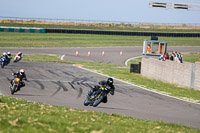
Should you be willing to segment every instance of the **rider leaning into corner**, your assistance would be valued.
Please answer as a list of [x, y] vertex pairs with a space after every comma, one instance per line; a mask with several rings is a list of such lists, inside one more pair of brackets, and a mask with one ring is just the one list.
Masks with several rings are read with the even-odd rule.
[[16, 55], [14, 60], [16, 60], [17, 57], [20, 58], [24, 57], [23, 56], [22, 52], [18, 52]]
[[12, 58], [12, 56], [10, 52], [7, 52], [7, 58], [8, 56], [7, 64], [9, 64]]
[[6, 59], [7, 60], [8, 60], [8, 56], [6, 52], [3, 52], [3, 56], [2, 54], [1, 59], [2, 57]]
[[[99, 82], [99, 84], [103, 87], [108, 89], [109, 91], [110, 89], [110, 94], [113, 95], [114, 95], [115, 87], [113, 84], [113, 79], [112, 78], [108, 78], [107, 81], [105, 80]], [[93, 88], [92, 89], [88, 95], [92, 95], [93, 93], [97, 93], [101, 92], [101, 87], [97, 85]], [[104, 97], [103, 101], [101, 102], [107, 103], [107, 97], [108, 96]]]
[[[25, 73], [24, 69], [19, 69], [21, 70], [16, 73], [12, 73], [13, 76], [15, 76], [20, 79], [20, 84], [19, 91], [20, 89], [20, 88], [25, 86], [25, 83], [21, 80], [25, 79], [23, 80], [28, 81]], [[14, 79], [10, 81], [11, 86], [12, 84]]]

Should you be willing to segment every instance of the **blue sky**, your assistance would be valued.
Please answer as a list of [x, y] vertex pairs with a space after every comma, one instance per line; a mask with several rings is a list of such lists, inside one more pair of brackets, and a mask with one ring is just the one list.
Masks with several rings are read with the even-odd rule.
[[[136, 0], [138, 1], [130, 0], [0, 0], [1, 5], [0, 12], [0, 16], [20, 17], [39, 18], [46, 18], [69, 19], [93, 20], [117, 21], [124, 22], [134, 22], [155, 23], [200, 23], [200, 11], [196, 11], [178, 10], [172, 9], [152, 8], [147, 5], [151, 0]], [[191, 3], [200, 4], [199, 0], [155, 0], [153, 1], [160, 2], [167, 2]]]

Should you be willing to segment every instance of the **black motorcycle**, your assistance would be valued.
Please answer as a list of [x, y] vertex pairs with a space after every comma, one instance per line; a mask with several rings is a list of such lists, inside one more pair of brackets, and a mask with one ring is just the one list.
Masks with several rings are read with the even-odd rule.
[[84, 105], [87, 106], [89, 105], [94, 107], [98, 106], [101, 102], [105, 102], [103, 103], [107, 102], [107, 96], [108, 94], [111, 90], [106, 87], [101, 87], [101, 89], [94, 91], [91, 95], [91, 93], [89, 90], [87, 93], [87, 97], [85, 101], [84, 100]]

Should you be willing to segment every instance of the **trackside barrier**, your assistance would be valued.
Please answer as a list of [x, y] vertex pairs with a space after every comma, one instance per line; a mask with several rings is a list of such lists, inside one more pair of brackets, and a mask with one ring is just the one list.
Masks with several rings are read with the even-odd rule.
[[169, 33], [147, 32], [133, 32], [115, 31], [106, 31], [88, 30], [81, 30], [63, 29], [46, 29], [42, 28], [26, 27], [14, 27], [0, 26], [0, 32], [18, 32], [35, 33], [63, 33], [80, 34], [90, 34], [107, 35], [115, 35], [132, 36], [154, 36], [171, 37], [200, 37], [200, 33]]
[[90, 34], [107, 35], [115, 35], [132, 36], [155, 36], [172, 37], [200, 37], [200, 33], [169, 33], [147, 32], [133, 32], [115, 31], [106, 31], [88, 30], [80, 30], [62, 29], [46, 29], [42, 28], [26, 27], [16, 27], [0, 26], [0, 32], [18, 32], [35, 33], [63, 33], [80, 34]]
[[200, 33], [165, 33], [149, 32], [132, 32], [116, 31], [105, 31], [89, 30], [80, 30], [64, 29], [46, 29], [46, 33], [63, 33], [80, 34], [91, 34], [108, 35], [116, 35], [133, 36], [155, 36], [172, 37], [200, 37]]
[[149, 58], [142, 58], [141, 72], [142, 76], [147, 77], [151, 79], [160, 80], [164, 82], [175, 84], [179, 86], [197, 89], [198, 90], [200, 90], [200, 62], [192, 63], [187, 62], [179, 63], [172, 61], [169, 60], [163, 61], [157, 59]]
[[46, 33], [46, 30], [44, 28], [40, 28], [28, 27], [14, 27], [0, 26], [0, 32], [18, 32], [33, 33]]

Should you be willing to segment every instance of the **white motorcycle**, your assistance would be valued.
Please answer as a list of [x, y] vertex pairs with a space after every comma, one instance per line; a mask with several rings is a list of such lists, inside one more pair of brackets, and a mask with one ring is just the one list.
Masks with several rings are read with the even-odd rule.
[[13, 62], [16, 63], [20, 61], [23, 57], [21, 56], [16, 55]]

